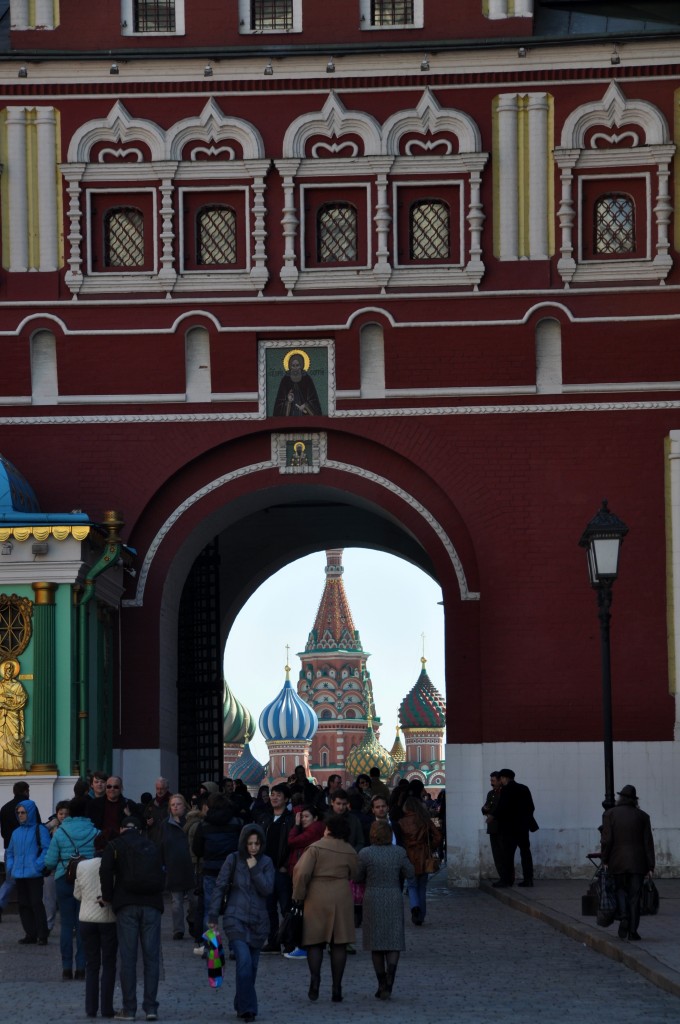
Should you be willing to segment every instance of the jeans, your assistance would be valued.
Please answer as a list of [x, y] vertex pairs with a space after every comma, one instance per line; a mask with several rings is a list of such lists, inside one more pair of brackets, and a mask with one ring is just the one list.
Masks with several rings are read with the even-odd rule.
[[60, 950], [63, 969], [71, 970], [73, 966], [73, 941], [75, 935], [76, 947], [75, 968], [80, 971], [85, 970], [86, 964], [85, 953], [83, 948], [78, 917], [80, 904], [73, 895], [74, 887], [63, 875], [56, 879], [55, 886], [60, 916]]
[[203, 879], [203, 898], [204, 904], [202, 926], [202, 932], [206, 931], [211, 900], [216, 886], [217, 876], [213, 875], [204, 874]]
[[407, 880], [409, 903], [411, 910], [419, 906], [421, 913], [421, 920], [424, 920], [426, 915], [426, 893], [428, 877], [427, 873], [417, 875], [412, 879]]
[[257, 1014], [258, 1009], [255, 983], [260, 953], [259, 949], [252, 948], [242, 939], [233, 939], [229, 941], [230, 950], [235, 954], [235, 969], [236, 967], [234, 1006], [236, 1013], [240, 1016], [247, 1013]]
[[80, 922], [80, 929], [86, 960], [85, 1001], [85, 1011], [88, 1016], [96, 1016], [99, 1008], [99, 998], [101, 989], [101, 1012], [103, 1017], [113, 1017], [114, 1012], [113, 1001], [116, 972], [116, 963], [118, 943], [115, 923]]
[[153, 907], [132, 905], [127, 905], [117, 910], [116, 923], [120, 960], [120, 978], [123, 1001], [123, 1008], [126, 1012], [135, 1013], [137, 1008], [136, 977], [137, 945], [141, 942], [144, 972], [144, 990], [142, 1007], [145, 1013], [158, 1013], [157, 995], [160, 970], [161, 912]]
[[56, 880], [54, 875], [52, 874], [44, 878], [43, 895], [43, 901], [46, 913], [48, 929], [52, 930], [56, 921], [57, 909]]
[[173, 934], [184, 934], [185, 925], [184, 916], [184, 906], [186, 900], [188, 916], [191, 914], [192, 904], [192, 899], [187, 891], [171, 891], [171, 902], [172, 924]]

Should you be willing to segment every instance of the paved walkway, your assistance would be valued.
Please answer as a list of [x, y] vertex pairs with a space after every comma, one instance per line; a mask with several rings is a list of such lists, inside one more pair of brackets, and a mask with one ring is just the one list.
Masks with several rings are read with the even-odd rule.
[[608, 928], [598, 927], [594, 917], [581, 916], [581, 897], [587, 892], [588, 884], [585, 880], [558, 880], [536, 881], [534, 888], [494, 889], [489, 881], [482, 883], [482, 889], [509, 906], [543, 921], [565, 934], [635, 971], [665, 990], [680, 997], [680, 879], [656, 879], [656, 883], [660, 896], [659, 914], [641, 918], [639, 931], [642, 937], [640, 942], [623, 941], [618, 938], [616, 922]]
[[[392, 1000], [384, 1003], [374, 998], [376, 983], [369, 954], [360, 951], [348, 960], [342, 1004], [331, 1004], [329, 959], [324, 960], [320, 1001], [314, 1005], [307, 1000], [308, 973], [305, 961], [290, 961], [278, 956], [262, 956], [258, 976], [259, 1024], [297, 1024], [322, 1020], [334, 1024], [385, 1024], [486, 1024], [491, 1020], [498, 1024], [591, 1024], [605, 1015], [621, 1024], [676, 1022], [680, 1016], [680, 881], [660, 881], [661, 905], [658, 916], [643, 919], [640, 944], [620, 942], [614, 926], [606, 931], [580, 915], [580, 900], [587, 887], [585, 881], [538, 881], [534, 890], [493, 890], [487, 882], [481, 890], [447, 889], [444, 871], [428, 888], [428, 913], [424, 928], [413, 927], [407, 917], [407, 951], [402, 955]], [[4, 914], [0, 930], [0, 1018], [11, 1024], [85, 1024], [83, 982], [62, 982], [57, 926], [46, 948], [17, 946], [22, 930], [14, 908]], [[192, 954], [192, 941], [173, 942], [169, 907], [163, 917], [163, 978], [159, 988], [160, 1020], [184, 1024], [237, 1021], [233, 1010], [233, 964], [227, 964], [223, 988], [215, 992], [208, 986], [206, 964]], [[114, 1005], [122, 1005], [118, 989]]]

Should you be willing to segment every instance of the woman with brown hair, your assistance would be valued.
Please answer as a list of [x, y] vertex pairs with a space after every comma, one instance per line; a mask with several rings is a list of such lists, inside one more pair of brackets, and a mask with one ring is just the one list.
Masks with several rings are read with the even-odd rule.
[[412, 921], [416, 925], [422, 925], [426, 915], [426, 892], [428, 876], [428, 862], [441, 843], [441, 833], [434, 825], [427, 810], [421, 800], [414, 796], [409, 796], [403, 803], [403, 814], [398, 823], [402, 843], [415, 872], [415, 877], [408, 880], [408, 890]]
[[371, 952], [374, 969], [378, 980], [378, 989], [375, 994], [376, 998], [385, 1000], [391, 995], [401, 950], [405, 950], [404, 918], [402, 892], [403, 880], [414, 878], [414, 869], [403, 847], [392, 844], [392, 829], [386, 820], [377, 820], [370, 826], [370, 845], [359, 852], [359, 878], [366, 881], [364, 902], [363, 931], [363, 949]]
[[348, 841], [350, 830], [346, 815], [332, 814], [326, 819], [324, 836], [306, 849], [295, 868], [293, 878], [293, 900], [305, 902], [303, 924], [303, 944], [307, 949], [310, 976], [309, 999], [315, 1002], [319, 995], [321, 965], [325, 943], [330, 943], [332, 986], [332, 1002], [342, 1002], [342, 981], [347, 955], [347, 944], [353, 942], [355, 937], [353, 902], [349, 881], [356, 878], [358, 869], [357, 854]]

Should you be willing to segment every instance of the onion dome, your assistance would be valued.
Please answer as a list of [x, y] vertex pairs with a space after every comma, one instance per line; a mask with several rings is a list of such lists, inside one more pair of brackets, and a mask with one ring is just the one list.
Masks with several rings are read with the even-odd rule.
[[247, 787], [255, 787], [259, 786], [265, 775], [265, 767], [254, 757], [247, 742], [242, 752], [236, 760], [229, 766], [228, 773], [229, 778], [242, 780]]
[[23, 476], [10, 461], [0, 454], [0, 509], [6, 513], [14, 512], [27, 513], [33, 513], [41, 511], [34, 491]]
[[402, 701], [398, 713], [399, 723], [402, 729], [444, 729], [446, 720], [446, 706], [445, 699], [433, 685], [425, 669], [426, 659], [421, 657], [422, 669], [420, 675], [415, 685]]
[[225, 680], [223, 708], [223, 743], [230, 745], [238, 745], [247, 744], [252, 738], [256, 730], [255, 721], [250, 711], [232, 694]]
[[397, 725], [395, 740], [390, 752], [390, 754], [395, 764], [399, 764], [405, 762], [406, 758], [406, 752], [401, 740], [399, 728]]
[[310, 741], [316, 733], [318, 726], [318, 718], [316, 712], [294, 691], [289, 678], [290, 666], [285, 665], [286, 678], [283, 688], [275, 699], [262, 711], [259, 721], [259, 728], [267, 742], [286, 741]]
[[393, 758], [387, 750], [381, 746], [374, 732], [371, 718], [369, 717], [366, 732], [359, 746], [352, 751], [345, 760], [345, 770], [355, 777], [362, 773], [368, 773], [372, 767], [378, 767], [381, 776], [390, 778], [395, 772], [396, 768]]

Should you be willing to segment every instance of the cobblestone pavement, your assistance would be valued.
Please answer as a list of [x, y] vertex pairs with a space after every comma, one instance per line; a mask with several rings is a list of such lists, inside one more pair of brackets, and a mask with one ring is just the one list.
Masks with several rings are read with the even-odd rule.
[[[428, 915], [424, 927], [413, 927], [407, 917], [407, 952], [402, 955], [392, 1000], [384, 1003], [373, 998], [376, 985], [369, 954], [360, 952], [348, 958], [343, 1004], [330, 1003], [330, 966], [325, 958], [320, 1001], [313, 1005], [307, 1000], [308, 974], [306, 963], [269, 955], [261, 958], [258, 980], [259, 1020], [265, 1024], [293, 1024], [306, 1019], [341, 1024], [375, 1024], [383, 1017], [386, 1024], [487, 1024], [565, 1024], [590, 1024], [603, 1019], [623, 1024], [659, 1024], [680, 1019], [679, 996], [664, 991], [621, 963], [604, 956], [585, 941], [576, 941], [532, 914], [522, 912], [480, 890], [448, 890], [443, 884], [431, 886], [428, 896]], [[5, 912], [0, 929], [1, 1018], [13, 1024], [46, 1024], [85, 1021], [83, 982], [62, 982], [57, 927], [46, 949], [16, 945], [22, 933], [16, 914]], [[160, 1020], [193, 1024], [236, 1019], [233, 1007], [233, 963], [227, 965], [223, 987], [216, 991], [209, 987], [205, 963], [193, 955], [191, 940], [172, 941], [170, 913], [165, 912], [163, 924], [164, 977], [159, 988]], [[537, 883], [534, 895], [544, 886], [543, 904], [549, 883]]]

